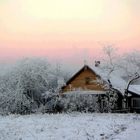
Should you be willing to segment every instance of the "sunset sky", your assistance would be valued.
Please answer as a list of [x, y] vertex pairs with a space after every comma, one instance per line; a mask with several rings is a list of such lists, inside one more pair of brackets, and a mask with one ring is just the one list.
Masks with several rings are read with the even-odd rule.
[[83, 59], [96, 59], [101, 56], [102, 47], [101, 43], [108, 42], [115, 44], [115, 46], [119, 48], [119, 53], [126, 52], [134, 50], [132, 49], [140, 50], [140, 0], [0, 0], [0, 61], [3, 62], [5, 61], [8, 62], [24, 57], [30, 57], [34, 56], [41, 57], [48, 57], [50, 60], [71, 63], [83, 63]]

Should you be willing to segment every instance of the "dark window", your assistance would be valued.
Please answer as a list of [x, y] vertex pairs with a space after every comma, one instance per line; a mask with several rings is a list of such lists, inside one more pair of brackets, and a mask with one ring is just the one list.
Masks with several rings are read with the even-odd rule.
[[132, 101], [132, 107], [135, 108], [140, 108], [140, 98], [133, 98]]
[[89, 78], [91, 77], [86, 77], [85, 79], [85, 83], [86, 85], [90, 84], [91, 79]]

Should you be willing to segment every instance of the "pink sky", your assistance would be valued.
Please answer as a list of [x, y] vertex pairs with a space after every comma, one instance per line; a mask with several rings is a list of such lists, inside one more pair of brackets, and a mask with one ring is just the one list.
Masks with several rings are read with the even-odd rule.
[[0, 61], [4, 62], [4, 61], [8, 62], [14, 60], [24, 57], [30, 57], [34, 56], [41, 57], [48, 57], [50, 60], [71, 63], [69, 62], [79, 63], [83, 63], [84, 59], [92, 60], [101, 57], [102, 48], [101, 44], [105, 42], [109, 42], [115, 44], [115, 47], [119, 47], [119, 52], [123, 53], [126, 52], [131, 51], [134, 49], [140, 50], [140, 2], [137, 0], [116, 0], [118, 1], [110, 0], [69, 0], [71, 1], [63, 0], [0, 0], [0, 5]]

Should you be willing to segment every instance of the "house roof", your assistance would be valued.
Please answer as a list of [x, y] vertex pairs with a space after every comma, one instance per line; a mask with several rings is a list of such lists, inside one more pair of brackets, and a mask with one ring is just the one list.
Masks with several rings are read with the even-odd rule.
[[133, 93], [137, 95], [140, 95], [140, 85], [130, 85], [129, 90], [128, 88], [129, 92]]
[[[70, 85], [68, 84], [72, 83], [70, 82], [74, 80], [77, 75], [78, 75], [86, 68], [90, 69], [91, 71], [92, 72], [100, 78], [106, 83], [109, 84], [108, 79], [108, 72], [103, 69], [99, 68], [101, 67], [97, 67], [93, 66], [91, 67], [88, 65], [84, 65], [80, 70], [69, 79], [66, 83], [66, 85]], [[120, 72], [116, 71], [118, 72], [114, 71], [116, 72], [112, 72], [109, 78], [110, 81], [113, 87], [114, 88], [120, 91], [122, 92], [120, 93], [124, 93], [125, 89], [127, 84], [125, 80], [122, 79], [118, 73]], [[62, 90], [64, 87], [66, 86], [62, 87]]]
[[91, 72], [100, 78], [101, 78], [101, 76], [95, 72], [92, 68], [87, 65], [84, 65], [80, 70], [69, 79], [66, 83], [66, 85], [70, 85], [68, 84], [72, 83], [70, 82], [74, 80], [76, 76], [80, 74], [84, 69], [88, 69], [92, 71]]
[[[90, 69], [93, 73], [93, 74], [97, 74], [96, 75], [107, 83], [110, 84], [108, 83], [108, 79], [109, 79], [112, 85], [112, 87], [118, 90], [122, 93], [125, 93], [125, 90], [127, 86], [127, 82], [122, 78], [123, 74], [123, 73], [119, 70], [116, 70], [112, 72], [109, 76], [108, 78], [108, 71], [105, 71], [105, 69], [101, 69], [100, 67], [91, 66], [91, 67], [88, 65], [84, 65], [80, 70], [69, 79], [66, 83], [66, 85], [70, 84], [70, 82], [74, 80], [77, 75], [79, 74], [86, 68]], [[129, 90], [130, 91], [138, 95], [140, 95], [140, 85], [130, 85]], [[122, 75], [120, 74], [122, 73]]]
[[121, 73], [120, 70], [116, 70], [114, 71], [109, 75], [108, 76], [108, 71], [100, 68], [101, 67], [97, 67], [93, 66], [92, 69], [94, 69], [94, 71], [98, 74], [106, 81], [108, 81], [108, 79], [109, 79], [112, 85], [112, 87], [120, 91], [122, 92], [120, 93], [124, 93], [125, 89], [126, 89], [127, 83], [121, 76], [120, 73]]

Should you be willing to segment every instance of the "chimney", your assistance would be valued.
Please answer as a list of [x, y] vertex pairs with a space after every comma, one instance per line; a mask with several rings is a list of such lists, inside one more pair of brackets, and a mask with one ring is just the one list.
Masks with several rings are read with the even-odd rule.
[[99, 67], [100, 63], [100, 61], [95, 61], [95, 67]]

